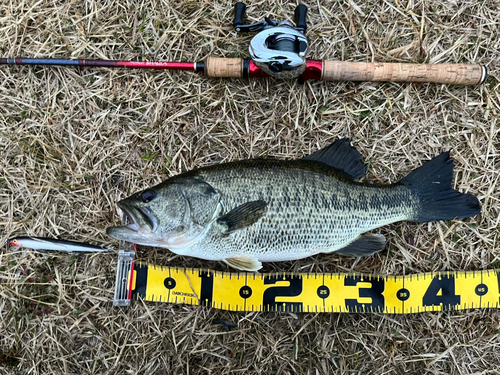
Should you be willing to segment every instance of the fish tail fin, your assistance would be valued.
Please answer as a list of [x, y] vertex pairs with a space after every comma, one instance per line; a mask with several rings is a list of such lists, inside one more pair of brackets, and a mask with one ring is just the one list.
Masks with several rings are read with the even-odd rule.
[[454, 161], [449, 157], [449, 150], [434, 158], [422, 166], [413, 171], [399, 182], [409, 188], [420, 200], [420, 207], [411, 221], [418, 222], [424, 222], [442, 220], [462, 219], [474, 216], [481, 212], [481, 208], [478, 200], [474, 195], [460, 193], [452, 188], [452, 184]]

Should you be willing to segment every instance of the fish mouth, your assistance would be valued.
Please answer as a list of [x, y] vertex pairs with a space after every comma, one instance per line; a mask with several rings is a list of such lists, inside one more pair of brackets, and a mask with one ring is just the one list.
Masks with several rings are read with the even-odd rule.
[[124, 213], [126, 219], [127, 225], [120, 227], [129, 229], [135, 232], [145, 232], [154, 233], [158, 227], [158, 221], [156, 217], [152, 214], [151, 210], [145, 207], [137, 207], [129, 205], [124, 202], [118, 202], [118, 205]]

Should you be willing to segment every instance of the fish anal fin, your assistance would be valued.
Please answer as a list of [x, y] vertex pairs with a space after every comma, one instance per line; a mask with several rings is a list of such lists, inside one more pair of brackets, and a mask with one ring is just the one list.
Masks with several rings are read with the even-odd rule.
[[303, 160], [312, 160], [320, 162], [342, 171], [351, 179], [358, 179], [362, 177], [366, 174], [367, 167], [361, 160], [361, 155], [358, 150], [353, 147], [347, 139], [339, 139], [330, 145], [311, 154], [303, 158]]
[[386, 238], [381, 234], [372, 234], [368, 233], [359, 236], [352, 242], [343, 248], [334, 252], [338, 253], [337, 254], [349, 256], [356, 256], [356, 257], [372, 255], [385, 249], [386, 243]]
[[235, 257], [231, 258], [222, 259], [225, 263], [232, 267], [240, 270], [245, 271], [255, 272], [262, 268], [262, 264], [257, 258], [253, 257]]
[[267, 204], [264, 200], [258, 200], [256, 201], [251, 201], [243, 204], [235, 208], [217, 219], [217, 223], [222, 227], [222, 231], [224, 234], [228, 234], [232, 232], [252, 225], [265, 215]]

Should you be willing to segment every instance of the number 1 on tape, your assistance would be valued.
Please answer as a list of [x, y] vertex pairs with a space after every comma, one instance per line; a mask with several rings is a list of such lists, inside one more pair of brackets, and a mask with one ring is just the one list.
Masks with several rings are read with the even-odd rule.
[[214, 308], [235, 311], [279, 311], [302, 312], [372, 312], [404, 314], [428, 311], [457, 310], [469, 308], [498, 308], [500, 295], [500, 272], [495, 270], [450, 272], [417, 274], [402, 276], [387, 276], [340, 273], [327, 273], [323, 274], [307, 273], [296, 274], [288, 273], [273, 273], [267, 274], [238, 272], [232, 273], [207, 270], [157, 266], [136, 261], [127, 277], [122, 279], [125, 284], [115, 286], [121, 290], [126, 287], [132, 299], [141, 299], [150, 301], [208, 306]]

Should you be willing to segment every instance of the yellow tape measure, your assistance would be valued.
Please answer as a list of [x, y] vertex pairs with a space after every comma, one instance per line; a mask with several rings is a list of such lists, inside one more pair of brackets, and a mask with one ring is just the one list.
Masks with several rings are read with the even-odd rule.
[[208, 270], [157, 266], [139, 262], [130, 262], [127, 271], [123, 273], [123, 291], [127, 293], [129, 299], [141, 299], [149, 301], [209, 306], [213, 308], [235, 311], [278, 311], [301, 312], [374, 312], [404, 314], [428, 311], [457, 310], [472, 308], [498, 308], [500, 300], [500, 272], [496, 270], [429, 273], [400, 276], [386, 276], [340, 273], [317, 274], [313, 273], [253, 273], [239, 272], [231, 273]]

